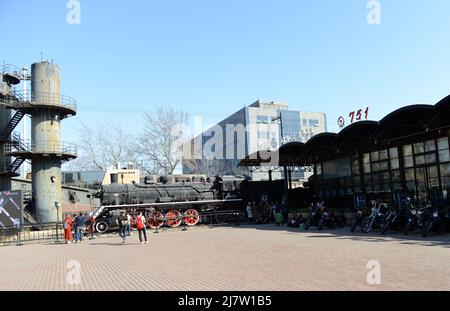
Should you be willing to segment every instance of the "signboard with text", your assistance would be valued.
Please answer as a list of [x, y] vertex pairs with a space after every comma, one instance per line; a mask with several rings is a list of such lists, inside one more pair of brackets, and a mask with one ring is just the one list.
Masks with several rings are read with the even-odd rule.
[[23, 205], [22, 190], [16, 191], [8, 191], [0, 192], [0, 227], [4, 227], [19, 226], [23, 223]]

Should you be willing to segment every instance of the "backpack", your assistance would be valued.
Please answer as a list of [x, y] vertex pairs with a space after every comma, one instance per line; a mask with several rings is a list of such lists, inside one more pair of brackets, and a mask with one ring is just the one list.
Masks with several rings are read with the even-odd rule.
[[137, 229], [142, 229], [144, 228], [144, 224], [142, 220], [142, 217], [137, 217], [136, 225]]

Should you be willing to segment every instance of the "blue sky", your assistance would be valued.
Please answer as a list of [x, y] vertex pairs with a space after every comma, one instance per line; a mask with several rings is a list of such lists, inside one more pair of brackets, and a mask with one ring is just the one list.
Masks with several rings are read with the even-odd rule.
[[53, 59], [62, 69], [62, 93], [74, 97], [79, 105], [77, 117], [63, 121], [63, 141], [77, 141], [75, 131], [81, 121], [92, 127], [108, 119], [119, 123], [135, 134], [143, 128], [141, 114], [144, 109], [151, 110], [156, 104], [164, 103], [203, 117], [206, 123], [216, 122], [258, 99], [288, 102], [291, 109], [307, 111], [323, 111], [327, 113], [329, 131], [337, 131], [337, 118], [359, 108], [370, 107], [369, 119], [378, 120], [395, 108], [416, 103], [435, 103], [450, 93], [450, 0], [380, 0], [382, 11], [382, 25], [368, 25], [366, 0], [294, 0], [290, 1], [242, 0], [166, 0], [162, 1], [113, 0], [81, 0], [81, 25], [66, 24], [67, 0], [14, 1], [0, 0], [0, 25], [3, 42], [0, 48], [0, 60], [20, 66], [39, 61], [41, 50], [47, 60]]

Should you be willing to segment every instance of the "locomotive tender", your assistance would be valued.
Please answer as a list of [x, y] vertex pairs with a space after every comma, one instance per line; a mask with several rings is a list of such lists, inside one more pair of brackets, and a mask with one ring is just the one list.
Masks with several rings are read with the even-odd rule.
[[241, 183], [247, 179], [240, 177], [218, 177], [212, 182], [203, 179], [199, 182], [185, 181], [172, 183], [166, 178], [161, 178], [160, 182], [154, 183], [147, 179], [143, 184], [134, 183], [128, 184], [118, 184], [115, 177], [113, 184], [101, 186], [96, 195], [101, 200], [101, 206], [93, 213], [96, 220], [95, 227], [96, 231], [102, 233], [116, 226], [115, 221], [121, 210], [127, 210], [132, 213], [142, 211], [146, 217], [149, 228], [157, 229], [165, 224], [170, 227], [175, 228], [184, 223], [189, 226], [194, 226], [201, 220], [201, 216], [219, 211], [226, 212], [231, 212], [242, 207], [242, 199], [240, 191]]

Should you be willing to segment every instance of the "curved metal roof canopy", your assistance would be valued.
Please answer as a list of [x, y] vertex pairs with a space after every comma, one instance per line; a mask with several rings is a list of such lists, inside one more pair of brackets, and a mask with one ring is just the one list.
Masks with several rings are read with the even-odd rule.
[[340, 150], [345, 150], [348, 152], [355, 152], [362, 149], [371, 148], [375, 147], [376, 138], [380, 131], [380, 127], [379, 122], [375, 121], [371, 121], [367, 120], [354, 123], [346, 127], [339, 132], [338, 136], [340, 140], [340, 144], [339, 146]]
[[305, 144], [300, 142], [291, 142], [281, 146], [278, 151], [279, 151], [279, 161], [280, 165], [295, 166], [304, 166], [306, 162], [305, 156], [307, 155], [305, 148]]
[[[362, 121], [352, 124], [341, 130], [339, 134], [327, 132], [319, 134], [313, 137], [305, 144], [297, 142], [287, 144], [280, 147], [279, 150], [280, 164], [301, 166], [308, 165], [324, 160], [338, 157], [340, 155], [347, 155], [376, 149], [378, 145], [389, 145], [391, 141], [405, 139], [410, 139], [419, 134], [450, 129], [450, 95], [433, 105], [411, 105], [400, 108], [392, 112], [379, 121]], [[263, 162], [257, 160], [248, 162], [247, 158], [241, 161], [240, 165], [245, 166], [250, 162], [255, 167]]]
[[438, 102], [434, 107], [435, 111], [435, 115], [431, 122], [430, 123], [430, 128], [433, 129], [439, 129], [448, 128], [450, 127], [449, 123], [450, 117], [450, 96], [447, 96], [447, 97]]
[[428, 105], [413, 105], [400, 108], [392, 112], [379, 121], [380, 127], [380, 131], [376, 138], [378, 141], [388, 141], [411, 136], [428, 130], [428, 126], [430, 122], [435, 114], [434, 106]]

